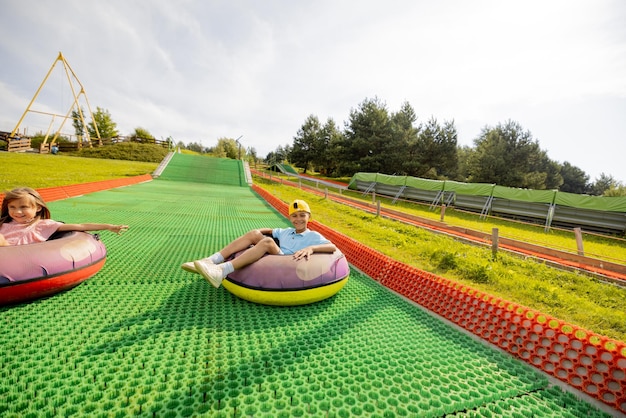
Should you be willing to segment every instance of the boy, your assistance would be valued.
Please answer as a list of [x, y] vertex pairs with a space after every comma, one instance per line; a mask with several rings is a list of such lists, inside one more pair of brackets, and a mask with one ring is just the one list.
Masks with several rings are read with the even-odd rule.
[[[307, 226], [311, 216], [311, 212], [307, 203], [302, 200], [294, 200], [289, 207], [289, 219], [293, 226], [289, 228], [263, 228], [251, 231], [233, 241], [221, 250], [207, 258], [182, 264], [182, 268], [188, 271], [199, 273], [216, 288], [220, 286], [224, 278], [231, 273], [257, 261], [266, 254], [277, 255], [292, 255], [295, 260], [307, 260], [312, 253], [333, 253], [337, 247], [316, 231], [309, 230]], [[245, 250], [242, 254], [230, 261], [225, 262], [232, 254]]]

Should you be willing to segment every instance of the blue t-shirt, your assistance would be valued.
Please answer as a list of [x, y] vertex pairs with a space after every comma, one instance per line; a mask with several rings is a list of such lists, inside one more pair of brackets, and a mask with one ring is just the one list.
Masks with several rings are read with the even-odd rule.
[[301, 233], [296, 233], [294, 228], [277, 228], [272, 231], [273, 237], [279, 240], [279, 244], [282, 254], [288, 255], [296, 252], [306, 247], [314, 245], [328, 244], [331, 242], [318, 232], [307, 229]]

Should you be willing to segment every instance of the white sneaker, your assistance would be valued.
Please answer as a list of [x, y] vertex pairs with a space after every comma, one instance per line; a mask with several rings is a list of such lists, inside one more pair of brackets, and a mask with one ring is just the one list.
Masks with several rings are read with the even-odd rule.
[[[181, 264], [181, 268], [184, 270], [193, 273], [198, 273], [198, 272], [195, 267], [193, 261], [192, 261]], [[201, 261], [212, 264], [214, 264], [211, 260], [210, 258], [203, 258], [205, 259], [201, 259]]]
[[200, 274], [216, 288], [220, 287], [223, 279], [223, 273], [221, 267], [211, 262], [207, 262], [204, 260], [197, 260], [193, 262], [196, 271]]

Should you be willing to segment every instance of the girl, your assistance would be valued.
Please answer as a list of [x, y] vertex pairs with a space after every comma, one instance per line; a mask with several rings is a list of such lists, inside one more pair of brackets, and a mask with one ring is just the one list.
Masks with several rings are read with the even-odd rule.
[[90, 223], [80, 224], [66, 224], [50, 219], [50, 212], [39, 193], [29, 187], [20, 187], [6, 193], [0, 211], [0, 246], [21, 245], [46, 241], [55, 231], [85, 231], [108, 230], [120, 234], [129, 228], [127, 225], [97, 224]]

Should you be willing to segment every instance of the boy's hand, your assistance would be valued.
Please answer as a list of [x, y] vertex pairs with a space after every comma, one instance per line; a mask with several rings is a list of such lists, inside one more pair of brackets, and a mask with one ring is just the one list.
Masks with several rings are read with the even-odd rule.
[[293, 258], [296, 260], [304, 259], [307, 260], [310, 255], [314, 253], [314, 251], [312, 247], [307, 247], [303, 249], [298, 251], [293, 254]]

